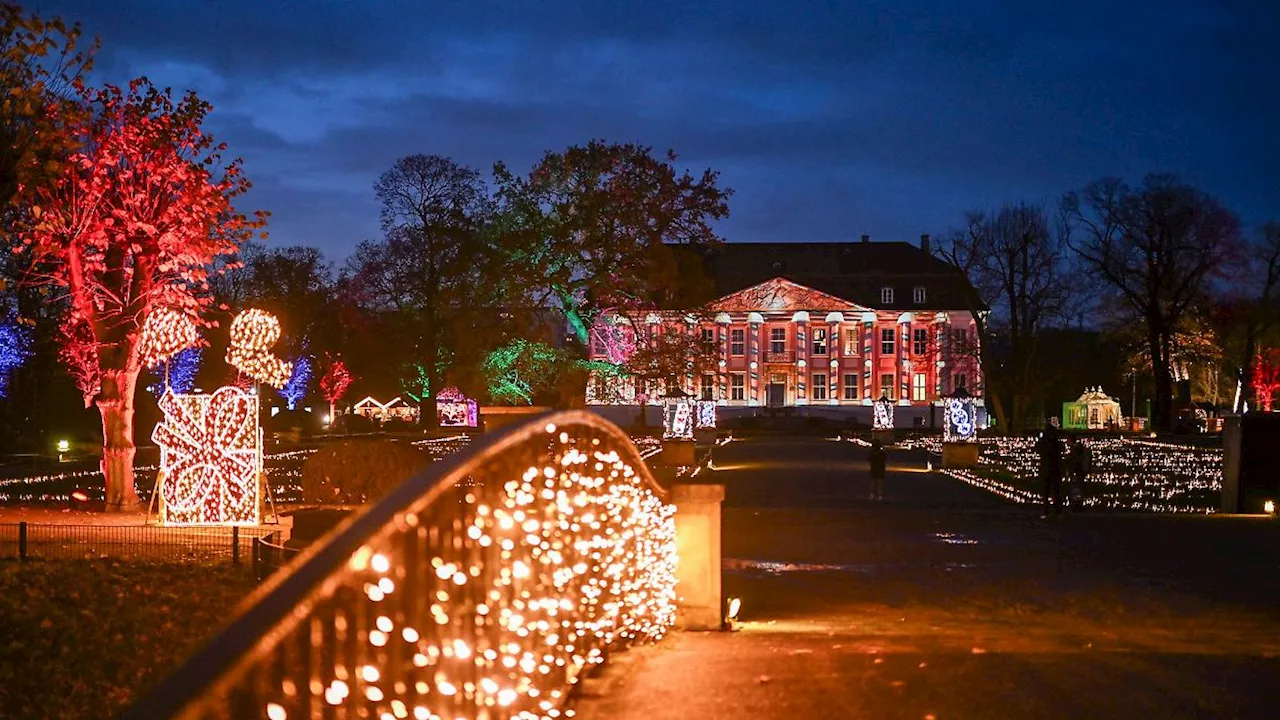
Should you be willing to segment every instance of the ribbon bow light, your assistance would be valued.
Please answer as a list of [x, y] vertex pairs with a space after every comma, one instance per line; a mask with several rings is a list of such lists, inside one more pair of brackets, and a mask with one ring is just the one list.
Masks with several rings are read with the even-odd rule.
[[279, 359], [271, 353], [270, 349], [280, 337], [281, 331], [278, 319], [270, 313], [256, 308], [251, 308], [240, 313], [233, 321], [230, 327], [230, 342], [225, 360], [248, 376], [277, 388], [281, 388], [288, 384], [294, 364]]
[[199, 339], [196, 325], [190, 316], [176, 309], [168, 307], [161, 307], [149, 314], [143, 324], [140, 335], [139, 350], [141, 364], [145, 367], [154, 367], [167, 360], [177, 353], [187, 348], [197, 345]]
[[153, 432], [152, 438], [162, 449], [163, 484], [160, 489], [164, 503], [164, 516], [181, 523], [256, 523], [258, 519], [258, 463], [259, 453], [255, 399], [235, 388], [225, 386], [209, 396], [164, 394], [159, 403], [166, 419]]

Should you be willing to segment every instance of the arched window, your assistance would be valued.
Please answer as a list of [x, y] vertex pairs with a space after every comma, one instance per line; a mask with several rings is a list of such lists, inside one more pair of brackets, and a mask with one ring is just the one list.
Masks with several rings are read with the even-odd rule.
[[886, 286], [881, 288], [881, 303], [885, 305], [892, 305], [894, 302], [894, 288]]
[[926, 300], [926, 288], [918, 286], [914, 288], [913, 295], [913, 299], [916, 304], [923, 304]]

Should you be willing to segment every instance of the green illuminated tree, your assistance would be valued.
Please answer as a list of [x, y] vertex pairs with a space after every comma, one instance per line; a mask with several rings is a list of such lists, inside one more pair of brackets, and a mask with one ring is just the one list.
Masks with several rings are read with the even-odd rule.
[[585, 349], [592, 325], [603, 310], [614, 306], [668, 305], [707, 298], [694, 298], [698, 276], [681, 265], [692, 256], [674, 251], [673, 246], [709, 247], [720, 242], [711, 224], [728, 216], [729, 190], [718, 187], [718, 173], [709, 169], [696, 176], [676, 170], [674, 152], [656, 157], [647, 146], [593, 142], [546, 154], [525, 177], [516, 177], [501, 163], [495, 167], [501, 227], [512, 270], [519, 273], [534, 305], [553, 305], [563, 311], [572, 334]]

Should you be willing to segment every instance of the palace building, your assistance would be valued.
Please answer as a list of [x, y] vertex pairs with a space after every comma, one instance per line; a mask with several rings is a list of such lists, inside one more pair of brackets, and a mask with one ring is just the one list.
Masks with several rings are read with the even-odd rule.
[[[714, 360], [682, 378], [683, 390], [699, 399], [716, 401], [722, 408], [821, 407], [869, 418], [871, 404], [882, 397], [915, 411], [898, 412], [900, 426], [926, 416], [941, 397], [961, 388], [980, 398], [982, 385], [977, 356], [973, 290], [961, 272], [930, 254], [927, 234], [918, 246], [903, 242], [872, 242], [865, 234], [858, 243], [725, 243], [704, 255], [701, 262], [718, 298], [700, 307], [648, 313], [642, 318], [602, 317], [612, 332], [593, 332], [591, 358], [616, 363], [624, 361], [628, 346], [674, 328], [693, 333], [714, 352]], [[588, 385], [588, 404], [657, 404], [666, 390], [631, 380], [608, 387], [607, 379], [596, 377]]]

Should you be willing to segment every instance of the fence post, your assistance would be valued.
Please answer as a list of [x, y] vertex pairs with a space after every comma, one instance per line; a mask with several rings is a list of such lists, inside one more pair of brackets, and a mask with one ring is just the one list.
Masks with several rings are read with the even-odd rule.
[[21, 561], [25, 561], [28, 559], [27, 552], [28, 546], [27, 523], [24, 521], [19, 523], [19, 553]]
[[240, 526], [232, 526], [232, 535], [233, 547], [232, 560], [234, 565], [240, 565]]

